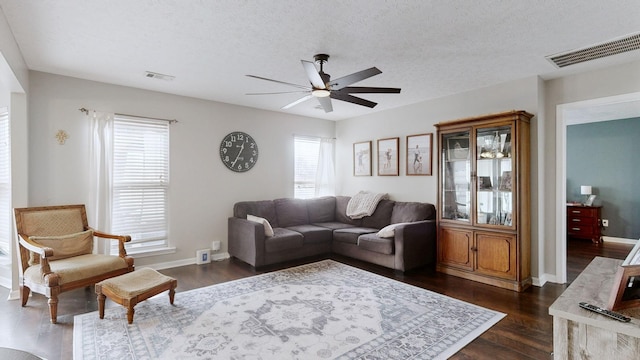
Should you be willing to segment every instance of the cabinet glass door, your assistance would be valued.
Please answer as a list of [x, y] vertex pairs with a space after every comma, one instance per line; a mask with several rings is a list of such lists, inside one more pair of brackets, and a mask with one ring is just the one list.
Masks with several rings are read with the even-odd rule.
[[442, 215], [442, 219], [470, 222], [471, 212], [471, 162], [470, 139], [470, 132], [465, 132], [443, 134], [441, 139], [442, 143], [441, 163], [444, 165], [441, 168], [442, 190], [442, 204], [439, 204], [443, 210]]
[[514, 193], [512, 176], [514, 175], [513, 170], [512, 131], [511, 125], [502, 127], [484, 128], [476, 130], [476, 172], [477, 176], [476, 209], [476, 223], [512, 227], [513, 222], [512, 215], [514, 200]]

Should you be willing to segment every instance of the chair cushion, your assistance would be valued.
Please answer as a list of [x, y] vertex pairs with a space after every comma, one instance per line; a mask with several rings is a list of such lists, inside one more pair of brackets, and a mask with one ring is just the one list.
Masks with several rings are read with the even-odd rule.
[[[54, 261], [80, 255], [91, 254], [93, 250], [93, 230], [84, 231], [72, 234], [59, 236], [30, 236], [29, 239], [43, 246], [51, 248], [54, 250], [54, 256], [50, 257], [48, 261]], [[34, 265], [39, 263], [39, 255], [31, 252], [29, 261], [29, 265]]]
[[[59, 285], [89, 278], [117, 270], [127, 268], [128, 266], [125, 260], [117, 256], [97, 254], [87, 254], [49, 262], [51, 271], [59, 275], [60, 277]], [[24, 279], [32, 283], [45, 284], [40, 273], [40, 266], [37, 265], [28, 267], [24, 274]]]

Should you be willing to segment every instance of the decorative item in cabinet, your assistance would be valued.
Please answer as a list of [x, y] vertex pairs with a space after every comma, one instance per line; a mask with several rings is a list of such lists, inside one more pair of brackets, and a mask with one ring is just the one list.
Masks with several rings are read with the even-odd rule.
[[531, 285], [530, 262], [530, 147], [529, 143], [530, 121], [533, 115], [523, 111], [511, 111], [502, 113], [444, 122], [437, 124], [438, 134], [438, 219], [439, 227], [437, 271], [521, 292]]
[[578, 205], [580, 206], [567, 205], [567, 236], [570, 237], [586, 239], [591, 239], [593, 243], [599, 243], [602, 237], [601, 228], [601, 206], [588, 206]]

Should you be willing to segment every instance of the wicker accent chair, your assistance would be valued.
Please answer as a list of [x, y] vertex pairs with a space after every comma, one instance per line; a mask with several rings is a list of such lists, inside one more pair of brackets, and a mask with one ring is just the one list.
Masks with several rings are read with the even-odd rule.
[[[130, 272], [134, 270], [133, 258], [126, 256], [124, 243], [131, 240], [130, 236], [112, 235], [89, 228], [84, 204], [55, 206], [20, 208], [14, 208], [20, 263], [20, 294], [22, 306], [26, 306], [31, 291], [44, 295], [48, 298], [51, 324], [57, 323], [57, 313], [58, 295], [65, 291], [93, 285], [103, 280]], [[119, 256], [93, 254], [94, 237], [119, 241]]]

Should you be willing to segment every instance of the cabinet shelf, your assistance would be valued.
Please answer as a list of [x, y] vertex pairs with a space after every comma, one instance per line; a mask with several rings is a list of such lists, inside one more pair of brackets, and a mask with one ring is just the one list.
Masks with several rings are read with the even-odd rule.
[[531, 114], [521, 111], [513, 111], [503, 113], [446, 122], [437, 124], [439, 142], [438, 207], [439, 233], [437, 243], [437, 270], [446, 273], [521, 292], [531, 285], [530, 262], [530, 192], [528, 179], [530, 175], [530, 150], [529, 139]]

